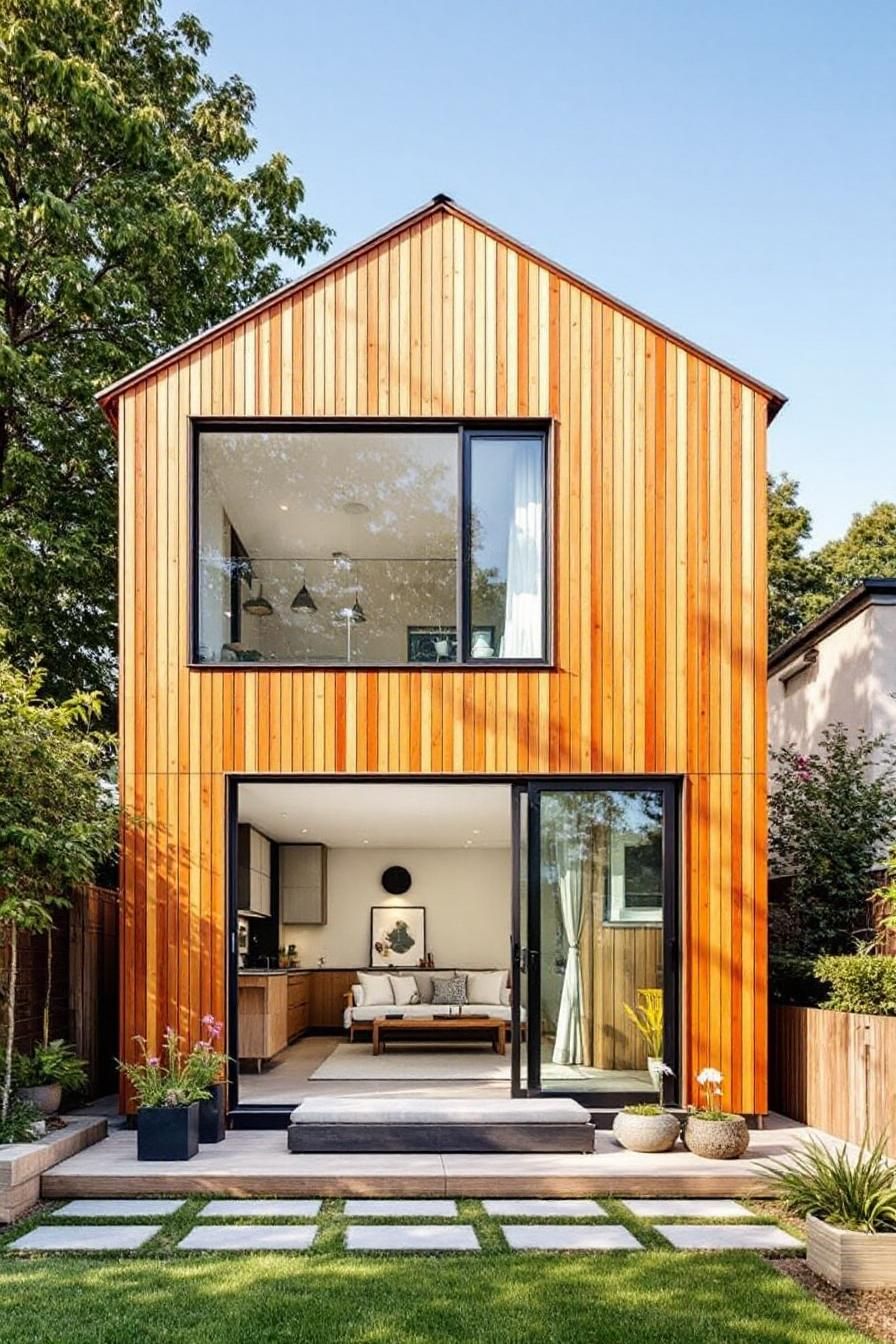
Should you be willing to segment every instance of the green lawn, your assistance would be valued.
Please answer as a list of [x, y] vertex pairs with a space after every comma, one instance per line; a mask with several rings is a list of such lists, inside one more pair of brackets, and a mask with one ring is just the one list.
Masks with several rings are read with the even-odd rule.
[[603, 1200], [613, 1222], [627, 1222], [650, 1248], [644, 1252], [583, 1255], [513, 1254], [506, 1249], [497, 1226], [471, 1200], [460, 1203], [463, 1220], [475, 1223], [484, 1251], [473, 1255], [350, 1257], [342, 1249], [340, 1204], [326, 1204], [316, 1247], [309, 1254], [187, 1255], [170, 1249], [193, 1222], [199, 1201], [190, 1201], [146, 1251], [124, 1258], [100, 1256], [35, 1256], [0, 1260], [0, 1341], [18, 1344], [140, 1344], [356, 1344], [612, 1344], [855, 1344], [864, 1339], [752, 1253], [694, 1255], [659, 1249], [658, 1234], [626, 1217], [619, 1206]]

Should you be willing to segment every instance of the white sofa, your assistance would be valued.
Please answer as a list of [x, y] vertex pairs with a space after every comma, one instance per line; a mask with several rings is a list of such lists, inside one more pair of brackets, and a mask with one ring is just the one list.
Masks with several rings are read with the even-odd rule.
[[[413, 976], [417, 984], [417, 991], [420, 1001], [415, 1003], [388, 1001], [388, 990], [383, 985], [383, 993], [376, 996], [387, 1001], [368, 1002], [362, 984], [355, 984], [345, 997], [344, 1026], [352, 1041], [358, 1030], [372, 1030], [372, 1023], [377, 1018], [399, 1014], [406, 1018], [426, 1019], [435, 1017], [448, 1016], [482, 1015], [509, 1022], [511, 1018], [511, 997], [507, 970], [440, 970], [434, 971], [398, 971], [378, 973], [364, 973], [365, 980], [396, 977], [402, 979]], [[461, 975], [467, 977], [468, 987], [474, 990], [490, 976], [494, 982], [500, 977], [500, 989], [497, 997], [471, 999], [460, 1005], [432, 1003], [432, 978], [450, 978]], [[521, 1018], [525, 1020], [525, 1012], [521, 1009]]]

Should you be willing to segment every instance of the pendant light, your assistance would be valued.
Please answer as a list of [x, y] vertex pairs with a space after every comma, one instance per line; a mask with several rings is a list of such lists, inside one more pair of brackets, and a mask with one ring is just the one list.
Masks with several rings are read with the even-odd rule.
[[290, 605], [292, 611], [300, 611], [305, 610], [313, 612], [317, 611], [317, 606], [307, 586], [303, 575], [303, 582], [301, 587], [293, 599]]
[[243, 602], [242, 609], [248, 614], [261, 617], [273, 614], [273, 608], [271, 604], [263, 595], [263, 584], [259, 584], [259, 593], [255, 596], [252, 595]]

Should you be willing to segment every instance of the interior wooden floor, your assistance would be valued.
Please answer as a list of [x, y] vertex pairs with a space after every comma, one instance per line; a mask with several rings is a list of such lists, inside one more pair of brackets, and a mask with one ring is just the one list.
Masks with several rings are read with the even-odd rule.
[[[381, 1080], [317, 1080], [310, 1076], [346, 1037], [336, 1035], [311, 1035], [303, 1038], [279, 1054], [259, 1072], [250, 1067], [239, 1074], [239, 1102], [245, 1105], [295, 1105], [306, 1097], [374, 1095], [385, 1097], [411, 1094], [424, 1098], [470, 1099], [474, 1097], [505, 1097], [510, 1095], [510, 1051], [506, 1056], [507, 1077], [502, 1079], [420, 1080], [385, 1079]], [[652, 1093], [653, 1089], [648, 1076], [644, 1073], [547, 1064], [542, 1072], [545, 1091], [607, 1090]], [[450, 1045], [433, 1043], [432, 1050], [452, 1050]], [[487, 1055], [490, 1048], [485, 1044], [482, 1048]]]
[[652, 1155], [632, 1153], [620, 1148], [609, 1131], [597, 1131], [593, 1154], [289, 1154], [285, 1131], [231, 1131], [221, 1144], [205, 1146], [188, 1163], [138, 1163], [135, 1132], [118, 1129], [103, 1141], [71, 1157], [43, 1175], [41, 1189], [43, 1198], [98, 1197], [159, 1194], [238, 1196], [280, 1196], [361, 1197], [370, 1196], [569, 1197], [593, 1195], [744, 1197], [769, 1194], [768, 1184], [758, 1164], [771, 1158], [787, 1160], [804, 1137], [814, 1134], [823, 1142], [839, 1142], [782, 1117], [770, 1116], [765, 1130], [752, 1132], [749, 1154], [736, 1162], [700, 1159], [681, 1147], [670, 1153]]

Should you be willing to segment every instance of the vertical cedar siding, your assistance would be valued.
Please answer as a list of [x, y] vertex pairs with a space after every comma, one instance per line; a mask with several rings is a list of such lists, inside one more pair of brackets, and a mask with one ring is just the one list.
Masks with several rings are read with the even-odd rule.
[[[765, 851], [765, 446], [767, 403], [764, 395], [504, 241], [446, 211], [435, 212], [212, 338], [121, 392], [118, 422], [121, 468], [121, 775], [124, 806], [144, 824], [125, 826], [122, 861], [122, 1051], [138, 1033], [155, 1043], [168, 1023], [195, 1036], [201, 1014], [225, 1012], [225, 777], [228, 772], [449, 773], [666, 773], [683, 775], [683, 1075], [711, 1063], [726, 1075], [725, 1105], [751, 1113], [766, 1110]], [[552, 670], [364, 671], [190, 670], [189, 615], [188, 416], [533, 416], [554, 420], [554, 666]]]

